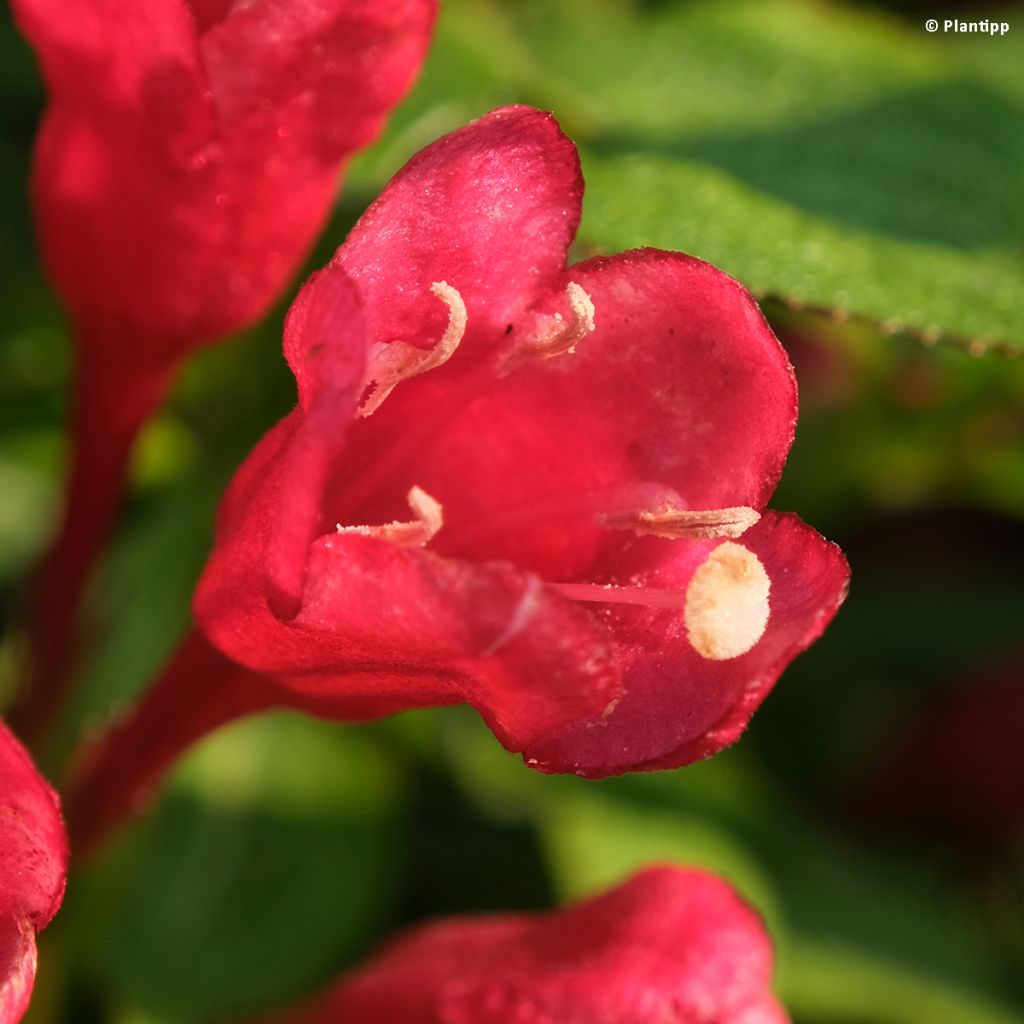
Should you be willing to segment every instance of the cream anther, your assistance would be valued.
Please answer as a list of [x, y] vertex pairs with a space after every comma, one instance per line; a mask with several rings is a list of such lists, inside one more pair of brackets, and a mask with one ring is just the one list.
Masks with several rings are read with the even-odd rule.
[[689, 510], [670, 505], [664, 505], [656, 509], [601, 514], [598, 518], [601, 525], [613, 529], [632, 529], [638, 536], [649, 535], [669, 539], [677, 539], [685, 537], [712, 539], [738, 537], [760, 520], [760, 513], [752, 507], [743, 506], [702, 510]]
[[692, 576], [686, 591], [684, 617], [688, 638], [699, 655], [710, 660], [726, 660], [740, 656], [751, 650], [764, 634], [769, 617], [770, 579], [762, 563], [755, 554], [742, 545], [727, 541], [713, 549], [707, 558]]
[[549, 320], [548, 326], [537, 336], [527, 339], [506, 355], [498, 370], [499, 376], [504, 377], [533, 358], [547, 359], [574, 352], [579, 341], [595, 329], [595, 306], [589, 294], [578, 283], [570, 282], [566, 288], [566, 297], [572, 316], [571, 321], [567, 323], [560, 313], [555, 313]]
[[379, 407], [397, 385], [405, 380], [441, 366], [454, 354], [464, 336], [468, 318], [465, 304], [458, 290], [443, 281], [432, 284], [431, 292], [448, 306], [449, 321], [443, 336], [432, 349], [423, 350], [401, 340], [379, 345], [371, 355], [366, 375], [366, 388], [359, 411], [359, 416], [369, 416]]
[[389, 524], [374, 526], [344, 526], [337, 524], [336, 529], [339, 534], [355, 533], [390, 542], [403, 547], [424, 546], [436, 535], [443, 525], [443, 509], [440, 503], [421, 488], [415, 486], [408, 492], [407, 501], [416, 519], [404, 522], [396, 520]]

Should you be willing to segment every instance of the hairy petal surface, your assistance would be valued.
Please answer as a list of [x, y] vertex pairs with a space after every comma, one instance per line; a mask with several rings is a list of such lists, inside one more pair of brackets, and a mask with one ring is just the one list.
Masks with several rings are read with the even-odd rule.
[[705, 872], [663, 867], [647, 869], [617, 888], [581, 904], [554, 913], [449, 919], [418, 927], [391, 941], [366, 965], [343, 978], [332, 991], [307, 1006], [273, 1019], [281, 1024], [316, 1024], [343, 1020], [352, 1024], [573, 1024], [785, 1024], [787, 1017], [770, 994], [771, 946], [756, 915], [721, 881]]
[[25, 750], [4, 725], [0, 722], [0, 1024], [19, 1021], [29, 1004], [36, 968], [35, 934], [47, 925], [58, 909], [63, 898], [68, 858], [67, 841], [56, 795], [36, 770]]

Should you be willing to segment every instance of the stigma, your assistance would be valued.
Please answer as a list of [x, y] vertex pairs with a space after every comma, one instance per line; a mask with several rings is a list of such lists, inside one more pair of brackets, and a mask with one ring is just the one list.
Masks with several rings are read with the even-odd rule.
[[684, 620], [691, 645], [705, 659], [718, 661], [736, 658], [750, 651], [764, 634], [770, 614], [770, 579], [760, 559], [743, 545], [727, 541], [715, 547], [693, 575], [687, 587], [684, 608]]

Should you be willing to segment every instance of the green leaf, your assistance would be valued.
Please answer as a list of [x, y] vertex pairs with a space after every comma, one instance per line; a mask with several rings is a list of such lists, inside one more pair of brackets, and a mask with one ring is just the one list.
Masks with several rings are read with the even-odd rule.
[[686, 251], [720, 265], [760, 295], [777, 294], [790, 302], [862, 314], [882, 323], [888, 331], [911, 330], [930, 342], [952, 336], [974, 341], [972, 351], [1021, 351], [1024, 344], [1024, 212], [1019, 183], [1024, 177], [1024, 51], [1014, 34], [988, 40], [928, 34], [921, 26], [853, 9], [801, 1], [662, 4], [625, 0], [530, 0], [512, 6], [483, 0], [450, 0], [426, 74], [379, 149], [358, 164], [349, 182], [364, 199], [417, 147], [496, 104], [521, 101], [551, 108], [580, 145], [588, 187], [581, 243], [600, 252], [649, 245]]
[[165, 1022], [188, 1022], [248, 1013], [296, 999], [331, 980], [340, 968], [356, 959], [393, 911], [399, 858], [397, 830], [404, 801], [404, 780], [399, 767], [359, 730], [346, 730], [298, 716], [280, 714], [261, 717], [226, 729], [197, 748], [182, 767], [153, 821], [72, 888], [67, 916], [80, 930], [77, 947], [88, 952], [94, 984], [141, 1016]]

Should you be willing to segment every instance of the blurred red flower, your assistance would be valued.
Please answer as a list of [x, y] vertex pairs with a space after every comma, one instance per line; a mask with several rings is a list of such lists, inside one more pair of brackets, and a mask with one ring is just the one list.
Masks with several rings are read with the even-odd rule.
[[[310, 280], [292, 307], [285, 329], [285, 354], [298, 382], [299, 406], [264, 438], [235, 476], [220, 509], [217, 540], [195, 598], [196, 621], [216, 647], [263, 682], [231, 672], [239, 713], [276, 702], [353, 722], [416, 707], [469, 702], [505, 744], [539, 770], [599, 775], [684, 765], [733, 743], [787, 662], [820, 634], [845, 595], [848, 571], [840, 552], [793, 516], [763, 511], [787, 456], [796, 417], [796, 388], [786, 356], [753, 301], [737, 282], [705, 263], [676, 253], [642, 250], [564, 267], [580, 214], [582, 184], [576, 151], [549, 115], [523, 107], [500, 109], [414, 156], [365, 214], [328, 267]], [[147, 751], [142, 729], [160, 730], [162, 747], [230, 716], [226, 686], [195, 684], [201, 642], [194, 639], [156, 691], [134, 724], [138, 750]]]
[[330, 991], [307, 1005], [270, 1019], [277, 1024], [316, 1024], [339, 1021], [356, 1024], [593, 1024], [598, 1021], [634, 1024], [786, 1024], [787, 1016], [769, 991], [773, 952], [760, 920], [722, 881], [702, 871], [662, 867], [645, 870], [617, 888], [588, 901], [554, 913], [453, 918], [419, 926], [392, 940], [368, 963], [342, 978]]
[[244, 327], [263, 314], [294, 272], [329, 214], [342, 162], [377, 135], [385, 115], [407, 90], [423, 60], [435, 12], [436, 0], [98, 0], [70, 4], [56, 0], [13, 0], [14, 16], [36, 50], [50, 98], [35, 152], [33, 195], [40, 249], [52, 283], [71, 314], [78, 351], [74, 420], [75, 457], [65, 524], [40, 599], [38, 654], [45, 664], [39, 685], [46, 690], [63, 669], [65, 635], [81, 586], [114, 512], [130, 447], [140, 423], [160, 400], [179, 361], [193, 348]]
[[36, 969], [36, 933], [46, 926], [59, 908], [64, 892], [68, 855], [67, 841], [56, 795], [37, 771], [28, 755], [4, 724], [0, 722], [0, 1024], [10, 1024], [21, 1019], [30, 1000]]

